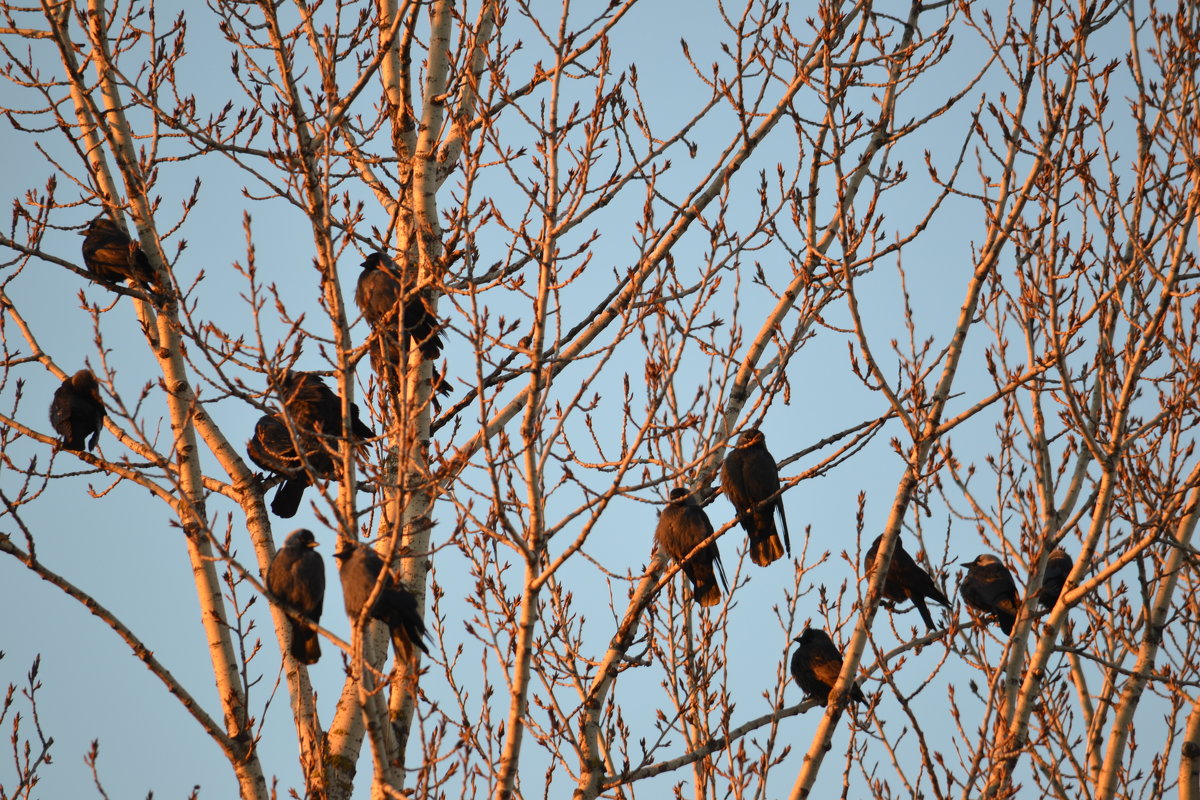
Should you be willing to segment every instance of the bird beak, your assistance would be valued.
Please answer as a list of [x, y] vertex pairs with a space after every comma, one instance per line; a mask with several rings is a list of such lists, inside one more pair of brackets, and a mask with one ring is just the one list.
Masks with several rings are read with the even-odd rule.
[[975, 561], [970, 561], [972, 562], [964, 562], [960, 563], [960, 566], [965, 568], [969, 568], [973, 566], [975, 566]]
[[306, 544], [306, 547], [310, 548], [314, 548], [318, 546], [318, 542], [314, 540]]

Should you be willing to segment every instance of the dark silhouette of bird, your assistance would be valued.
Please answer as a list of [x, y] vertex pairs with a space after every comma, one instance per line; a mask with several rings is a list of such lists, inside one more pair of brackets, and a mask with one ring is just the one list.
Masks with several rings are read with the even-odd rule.
[[[897, 537], [889, 567], [882, 589], [882, 597], [893, 603], [901, 603], [912, 600], [928, 629], [932, 630], [936, 627], [925, 601], [927, 598], [948, 608], [951, 604], [927, 572], [905, 551], [901, 539]], [[871, 580], [875, 561], [882, 535], [874, 540], [863, 559], [863, 567], [866, 579]]]
[[1038, 596], [1039, 602], [1043, 609], [1048, 611], [1056, 604], [1064, 586], [1066, 580], [1074, 566], [1073, 558], [1061, 548], [1057, 548], [1049, 556], [1044, 574], [1041, 588]]
[[[297, 512], [305, 489], [316, 479], [329, 480], [337, 477], [340, 463], [340, 441], [343, 437], [341, 397], [326, 386], [319, 376], [309, 372], [287, 371], [279, 382], [283, 412], [265, 415], [258, 420], [253, 437], [247, 443], [247, 455], [259, 468], [285, 478], [271, 503], [272, 512], [283, 518], [292, 518]], [[373, 437], [374, 433], [361, 419], [357, 404], [351, 404], [351, 432], [357, 446], [359, 440]]]
[[715, 541], [710, 542], [684, 562], [685, 557], [704, 540], [713, 534], [714, 529], [707, 515], [691, 493], [685, 488], [679, 487], [671, 490], [668, 503], [660, 515], [656, 531], [656, 538], [663, 550], [677, 562], [682, 564], [682, 570], [692, 582], [694, 600], [702, 606], [710, 606], [720, 603], [721, 592], [714, 569], [719, 573], [722, 586], [727, 586], [718, 548]]
[[[793, 639], [799, 645], [791, 657], [791, 673], [798, 686], [817, 703], [823, 706], [828, 705], [829, 695], [835, 684], [843, 665], [843, 659], [839, 649], [825, 630], [807, 627], [800, 636]], [[848, 691], [850, 701], [866, 704], [866, 698], [857, 682], [852, 682]]]
[[[106, 410], [100, 395], [97, 380], [90, 370], [82, 369], [63, 381], [55, 391], [49, 410], [49, 418], [53, 428], [60, 436], [60, 447], [67, 450], [80, 451], [86, 449], [90, 451], [96, 446]], [[90, 442], [86, 441], [90, 435]]]
[[1004, 633], [1010, 636], [1019, 608], [1019, 598], [1012, 575], [996, 555], [982, 553], [974, 561], [961, 564], [968, 570], [960, 586], [960, 595], [968, 606], [986, 615], [991, 615]]
[[767, 566], [784, 555], [773, 514], [777, 511], [783, 528], [786, 551], [790, 558], [790, 539], [781, 497], [770, 498], [778, 493], [781, 487], [777, 464], [767, 449], [764, 436], [758, 429], [749, 429], [742, 433], [736, 446], [731, 449], [722, 466], [722, 483], [725, 494], [736, 510], [738, 520], [750, 539], [749, 551], [752, 561], [759, 566]]
[[378, 335], [381, 343], [381, 355], [388, 363], [399, 364], [400, 352], [397, 330], [402, 330], [421, 351], [425, 359], [434, 360], [439, 357], [443, 345], [440, 333], [441, 327], [427, 299], [417, 289], [412, 270], [402, 269], [393, 259], [378, 251], [368, 255], [361, 265], [363, 269], [357, 283], [355, 299], [367, 322]]
[[423, 640], [426, 634], [426, 628], [414, 597], [409, 591], [397, 582], [390, 569], [385, 569], [382, 559], [372, 548], [362, 544], [346, 543], [333, 555], [338, 561], [346, 612], [352, 621], [357, 620], [380, 579], [381, 573], [383, 582], [368, 616], [388, 625], [397, 658], [410, 658], [413, 654], [411, 647], [415, 646], [427, 654], [428, 650]]
[[[336, 440], [343, 438], [342, 411], [342, 398], [326, 385], [319, 375], [309, 372], [287, 370], [280, 381], [280, 395], [286, 412], [293, 422], [306, 431], [325, 438], [336, 452]], [[358, 404], [351, 404], [351, 432], [357, 439], [374, 438], [374, 432], [361, 419]]]
[[[305, 489], [311, 483], [304, 462], [298, 454], [292, 435], [285, 422], [273, 415], [264, 415], [257, 422], [253, 437], [246, 443], [247, 455], [260, 469], [285, 477], [271, 502], [271, 511], [281, 518], [290, 518], [296, 515]], [[315, 438], [297, 430], [297, 436], [303, 443], [301, 447], [306, 452], [309, 469], [319, 477], [333, 475], [333, 462], [328, 453]]]
[[[276, 601], [296, 612], [316, 626], [322, 614], [325, 585], [324, 562], [315, 550], [317, 544], [311, 530], [299, 529], [289, 535], [270, 563], [267, 574], [267, 588]], [[291, 638], [290, 653], [298, 662], [308, 665], [315, 664], [320, 658], [319, 636], [314, 628], [289, 615], [288, 619]]]
[[90, 221], [85, 230], [79, 233], [85, 237], [82, 246], [84, 264], [93, 277], [100, 281], [119, 282], [130, 280], [145, 284], [155, 283], [155, 273], [143, 251], [122, 229], [106, 216], [100, 215]]

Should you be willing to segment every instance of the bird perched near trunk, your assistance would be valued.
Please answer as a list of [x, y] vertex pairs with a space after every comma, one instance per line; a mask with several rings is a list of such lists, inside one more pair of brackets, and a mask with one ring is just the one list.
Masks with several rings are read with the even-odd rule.
[[[315, 626], [322, 615], [325, 584], [324, 562], [315, 550], [317, 544], [311, 530], [299, 529], [289, 535], [270, 563], [267, 574], [267, 588], [277, 602], [300, 615]], [[288, 618], [291, 638], [290, 653], [298, 662], [308, 665], [315, 664], [320, 658], [319, 636], [314, 628], [289, 614]]]
[[[355, 293], [356, 303], [373, 331], [369, 351], [373, 370], [397, 392], [406, 365], [401, 336], [406, 336], [426, 360], [437, 360], [443, 345], [438, 321], [427, 298], [415, 288], [415, 279], [384, 253], [375, 251], [364, 260]], [[438, 397], [448, 395], [453, 389], [435, 367], [432, 371], [432, 388], [431, 401], [436, 412], [440, 407]]]
[[[271, 503], [272, 512], [284, 519], [294, 516], [300, 505], [304, 489], [316, 479], [333, 479], [337, 477], [340, 460], [339, 444], [343, 436], [341, 397], [324, 384], [320, 377], [309, 372], [287, 371], [279, 383], [283, 412], [265, 415], [258, 420], [253, 437], [247, 443], [247, 455], [259, 468], [286, 478]], [[373, 437], [374, 433], [360, 418], [358, 406], [351, 404], [351, 435], [357, 446], [360, 440]]]
[[[82, 369], [63, 381], [55, 391], [49, 410], [49, 418], [53, 428], [60, 436], [60, 448], [73, 451], [81, 451], [85, 448], [90, 451], [96, 446], [106, 410], [100, 395], [97, 380], [89, 369]], [[90, 442], [86, 441], [90, 435]]]
[[[839, 649], [825, 630], [807, 627], [800, 636], [793, 639], [799, 645], [791, 657], [791, 673], [798, 686], [817, 703], [823, 706], [828, 705], [829, 695], [835, 684], [843, 665], [843, 659]], [[849, 700], [858, 703], [866, 703], [866, 698], [857, 682], [851, 682], [848, 691]]]
[[968, 570], [960, 585], [960, 593], [964, 601], [969, 607], [986, 615], [991, 615], [1004, 633], [1010, 636], [1019, 608], [1019, 599], [1012, 575], [996, 555], [982, 553], [973, 561], [961, 564]]
[[415, 269], [402, 269], [393, 259], [378, 251], [368, 255], [361, 265], [362, 269], [356, 286], [355, 300], [364, 317], [380, 339], [382, 356], [389, 364], [398, 364], [400, 359], [398, 331], [403, 331], [428, 360], [438, 359], [442, 348], [441, 327], [428, 301], [415, 286]]
[[776, 496], [781, 487], [777, 464], [765, 445], [765, 438], [759, 429], [749, 429], [742, 433], [735, 447], [731, 449], [722, 466], [722, 485], [727, 498], [734, 505], [739, 522], [748, 535], [750, 542], [749, 550], [752, 561], [759, 566], [766, 566], [783, 556], [785, 549], [781, 544], [774, 520], [774, 513], [778, 512], [783, 529], [786, 551], [790, 558], [790, 539], [781, 497]]
[[1056, 604], [1064, 586], [1066, 580], [1074, 566], [1073, 559], [1061, 548], [1057, 548], [1049, 556], [1044, 574], [1041, 588], [1038, 595], [1039, 603], [1044, 610], [1049, 611]]
[[423, 640], [426, 634], [426, 628], [414, 597], [409, 591], [397, 582], [390, 569], [386, 569], [381, 558], [372, 548], [362, 544], [347, 543], [333, 555], [338, 560], [346, 613], [352, 621], [358, 619], [382, 575], [382, 584], [367, 616], [388, 625], [396, 658], [412, 658], [412, 645], [428, 654], [428, 650]]
[[679, 487], [671, 490], [668, 504], [660, 514], [655, 536], [659, 544], [668, 555], [682, 565], [682, 570], [692, 582], [694, 600], [702, 606], [710, 606], [720, 603], [721, 589], [717, 584], [716, 573], [719, 572], [722, 587], [727, 585], [716, 542], [710, 542], [685, 561], [685, 557], [704, 540], [713, 534], [714, 529], [707, 515], [689, 490]]
[[85, 237], [82, 246], [84, 264], [93, 277], [100, 281], [119, 282], [130, 280], [143, 284], [155, 284], [156, 276], [144, 252], [118, 225], [104, 215], [98, 215], [79, 233]]
[[298, 453], [295, 441], [285, 422], [273, 415], [263, 415], [256, 424], [254, 434], [246, 446], [248, 456], [259, 468], [284, 478], [271, 502], [271, 511], [281, 518], [292, 518], [298, 510], [305, 488], [310, 484], [309, 471], [318, 477], [333, 476], [333, 462], [329, 454], [314, 437], [297, 430], [297, 437], [306, 456], [303, 460]]
[[[929, 610], [925, 602], [927, 598], [948, 608], [950, 603], [927, 572], [919, 566], [905, 550], [898, 535], [882, 590], [882, 597], [893, 603], [900, 603], [910, 600], [914, 603], [928, 629], [934, 629], [935, 625]], [[863, 559], [865, 578], [869, 581], [873, 574], [875, 561], [882, 535], [874, 540]]]

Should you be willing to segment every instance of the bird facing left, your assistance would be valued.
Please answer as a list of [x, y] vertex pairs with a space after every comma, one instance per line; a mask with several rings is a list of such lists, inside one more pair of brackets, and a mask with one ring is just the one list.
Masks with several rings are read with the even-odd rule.
[[[790, 671], [797, 685], [818, 704], [824, 706], [828, 705], [829, 697], [843, 666], [843, 657], [833, 640], [824, 629], [808, 627], [794, 640], [798, 645], [791, 658]], [[866, 698], [856, 681], [850, 684], [848, 691], [849, 701], [866, 704]]]
[[85, 237], [82, 246], [83, 261], [87, 269], [97, 280], [117, 283], [128, 280], [151, 285], [155, 280], [155, 274], [144, 252], [122, 229], [104, 215], [99, 215], [90, 222], [85, 230], [79, 232]]

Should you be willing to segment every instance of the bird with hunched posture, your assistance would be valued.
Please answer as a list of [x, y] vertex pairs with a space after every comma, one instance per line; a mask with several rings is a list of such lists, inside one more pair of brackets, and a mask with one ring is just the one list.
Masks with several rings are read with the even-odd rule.
[[967, 606], [986, 615], [991, 615], [1004, 633], [1010, 636], [1019, 610], [1019, 599], [1013, 576], [996, 555], [984, 553], [980, 555], [973, 561], [961, 564], [968, 570], [960, 586], [960, 593]]
[[[843, 657], [830, 636], [822, 629], [808, 627], [794, 641], [799, 645], [792, 655], [790, 669], [792, 676], [799, 687], [819, 705], [827, 706], [830, 694], [843, 667]], [[866, 703], [866, 698], [856, 681], [849, 684], [848, 700], [858, 703]]]
[[[929, 630], [935, 629], [935, 625], [924, 599], [929, 599], [946, 607], [951, 605], [930, 576], [904, 549], [901, 539], [898, 535], [882, 590], [883, 598], [894, 603], [901, 603], [911, 599]], [[863, 559], [863, 567], [866, 580], [870, 580], [873, 574], [876, 556], [883, 535], [874, 540]]]
[[685, 559], [700, 543], [713, 534], [714, 529], [708, 517], [691, 492], [685, 488], [678, 487], [671, 490], [668, 503], [660, 515], [655, 534], [658, 543], [669, 556], [682, 566], [682, 570], [692, 583], [694, 600], [702, 606], [710, 606], [720, 603], [721, 589], [717, 583], [717, 572], [720, 576], [721, 584], [727, 586], [718, 548], [715, 541], [710, 542], [689, 558]]
[[118, 225], [104, 215], [98, 215], [79, 234], [85, 237], [82, 246], [84, 265], [96, 280], [118, 283], [127, 280], [147, 284], [155, 282], [155, 274], [144, 252]]
[[297, 513], [305, 489], [310, 483], [309, 472], [320, 478], [330, 477], [334, 475], [333, 461], [329, 453], [316, 438], [297, 430], [297, 438], [302, 442], [301, 448], [305, 453], [305, 459], [300, 457], [292, 435], [285, 422], [276, 416], [268, 414], [261, 417], [256, 424], [253, 436], [246, 444], [247, 455], [261, 469], [284, 478], [271, 502], [271, 511], [281, 518], [291, 518]]
[[[403, 331], [421, 351], [425, 359], [434, 360], [439, 357], [442, 346], [440, 331], [441, 327], [427, 300], [415, 287], [415, 278], [384, 253], [376, 251], [368, 255], [361, 265], [363, 269], [357, 283], [355, 297], [356, 303], [370, 326], [381, 337], [383, 357], [391, 364], [399, 363], [398, 329]], [[373, 349], [372, 358], [377, 354]]]
[[106, 414], [106, 409], [100, 395], [97, 380], [90, 370], [82, 369], [63, 381], [54, 394], [49, 410], [49, 417], [53, 428], [61, 436], [59, 446], [66, 450], [81, 451], [85, 449], [92, 450], [98, 442], [99, 432]]
[[298, 662], [308, 665], [315, 664], [320, 658], [319, 636], [314, 627], [319, 621], [322, 613], [325, 584], [324, 562], [315, 549], [317, 544], [311, 530], [299, 529], [289, 535], [269, 564], [266, 583], [268, 590], [277, 602], [303, 617], [303, 621], [289, 614], [288, 618], [291, 638], [290, 653]]
[[338, 561], [346, 613], [352, 621], [357, 620], [382, 577], [382, 583], [367, 616], [387, 624], [389, 629], [396, 657], [408, 659], [415, 655], [413, 646], [428, 654], [428, 650], [423, 640], [426, 634], [426, 628], [413, 595], [396, 580], [390, 569], [385, 568], [382, 558], [371, 548], [363, 544], [346, 543], [333, 555]]
[[786, 549], [781, 544], [773, 516], [778, 511], [787, 552], [790, 557], [790, 541], [784, 509], [779, 492], [781, 487], [777, 464], [765, 445], [765, 438], [759, 429], [748, 429], [742, 433], [736, 445], [731, 449], [722, 466], [722, 486], [727, 498], [734, 505], [739, 522], [747, 534], [750, 541], [749, 551], [752, 561], [759, 566], [766, 566], [783, 556]]
[[[339, 395], [327, 387], [318, 375], [306, 372], [287, 371], [279, 382], [283, 411], [262, 416], [257, 422], [253, 436], [247, 443], [247, 456], [262, 469], [285, 478], [271, 503], [272, 512], [283, 518], [290, 518], [297, 513], [304, 490], [315, 479], [332, 479], [337, 477], [340, 462], [339, 443], [343, 437], [342, 401]], [[356, 441], [374, 436], [374, 432], [361, 420], [357, 404], [351, 404], [351, 433]]]
[[1061, 548], [1057, 548], [1049, 556], [1043, 577], [1042, 585], [1038, 595], [1040, 606], [1047, 611], [1052, 609], [1057, 602], [1066, 580], [1074, 566], [1073, 558]]

